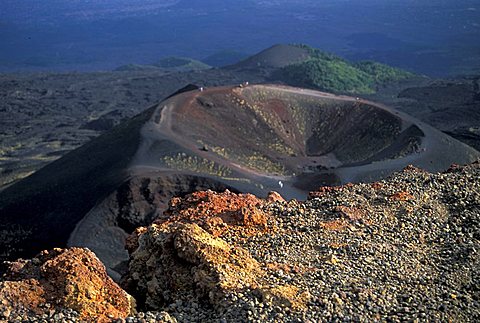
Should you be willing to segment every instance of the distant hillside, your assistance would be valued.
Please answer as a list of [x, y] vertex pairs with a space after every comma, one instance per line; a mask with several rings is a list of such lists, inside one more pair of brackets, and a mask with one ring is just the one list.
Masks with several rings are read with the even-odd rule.
[[211, 66], [217, 67], [221, 67], [234, 64], [245, 59], [250, 55], [241, 52], [230, 50], [224, 50], [215, 53], [201, 60], [203, 62]]
[[158, 70], [166, 72], [185, 72], [202, 70], [211, 68], [212, 67], [200, 61], [189, 58], [177, 57], [168, 57], [162, 59], [157, 62], [150, 64], [145, 65], [137, 64], [130, 64], [121, 66], [115, 69], [115, 71], [139, 71]]
[[202, 70], [211, 68], [212, 67], [200, 61], [189, 58], [177, 57], [169, 57], [162, 59], [152, 65], [165, 69], [180, 71]]
[[299, 62], [307, 60], [311, 55], [310, 51], [305, 47], [305, 48], [297, 46], [281, 44], [277, 44], [234, 65], [229, 68], [240, 69], [274, 68], [280, 68]]
[[156, 70], [160, 69], [156, 66], [151, 65], [131, 64], [127, 64], [125, 65], [120, 66], [114, 70], [117, 71], [142, 71]]
[[[301, 51], [309, 53], [302, 60], [300, 54], [295, 62], [282, 66], [271, 74], [273, 79], [282, 81], [290, 85], [310, 88], [333, 92], [368, 94], [375, 93], [377, 88], [387, 84], [404, 80], [415, 76], [412, 73], [386, 65], [375, 62], [366, 61], [353, 63], [332, 54], [328, 53], [303, 45], [296, 45], [287, 47], [298, 48], [297, 53]], [[285, 58], [285, 62], [291, 61], [291, 56]]]
[[346, 93], [369, 94], [375, 93], [378, 87], [410, 78], [415, 75], [406, 71], [376, 62], [365, 61], [354, 63], [332, 54], [304, 45], [291, 45], [279, 44], [271, 47], [236, 64], [226, 67], [240, 72], [246, 70], [268, 75], [271, 81], [282, 82], [292, 86], [303, 87], [338, 93]]

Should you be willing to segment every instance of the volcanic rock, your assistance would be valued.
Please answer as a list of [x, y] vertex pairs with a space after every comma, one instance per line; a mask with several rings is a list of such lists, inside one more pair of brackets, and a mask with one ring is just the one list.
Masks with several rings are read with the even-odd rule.
[[196, 301], [208, 300], [208, 306], [219, 312], [236, 302], [229, 298], [243, 291], [256, 294], [266, 304], [291, 308], [296, 311], [305, 309], [310, 294], [302, 288], [287, 283], [273, 286], [263, 278], [265, 272], [276, 270], [276, 266], [268, 266], [257, 259], [252, 258], [249, 252], [237, 245], [239, 240], [275, 232], [275, 227], [269, 227], [269, 215], [263, 210], [269, 203], [250, 194], [236, 194], [229, 191], [222, 193], [204, 191], [194, 193], [182, 198], [173, 198], [167, 211], [148, 228], [138, 228], [128, 239], [127, 248], [131, 254], [128, 273], [123, 279], [123, 286], [140, 300], [144, 300], [142, 308], [153, 310], [161, 310], [181, 300]]
[[56, 249], [49, 251], [44, 251], [31, 260], [18, 260], [14, 262], [7, 263], [7, 269], [0, 283], [0, 317], [9, 320], [18, 320], [19, 316], [23, 320], [29, 316], [50, 316], [52, 312], [68, 309], [76, 311], [80, 320], [94, 320], [98, 322], [109, 322], [114, 318], [123, 318], [135, 312], [135, 300], [108, 277], [104, 266], [92, 252], [87, 249], [75, 248], [69, 249]]
[[267, 201], [271, 203], [276, 202], [285, 202], [285, 200], [278, 192], [272, 191], [270, 192], [269, 192], [267, 197]]
[[302, 292], [296, 287], [289, 285], [282, 285], [278, 286], [267, 287], [259, 290], [263, 299], [263, 300], [277, 306], [281, 306], [291, 308], [294, 310], [303, 310], [306, 308], [307, 304], [310, 299], [310, 294], [307, 292]]
[[169, 209], [164, 212], [164, 214], [155, 220], [155, 223], [162, 223], [166, 222], [173, 223], [177, 222], [188, 223], [195, 223], [214, 236], [220, 236], [224, 230], [239, 228], [244, 232], [254, 230], [265, 230], [267, 223], [267, 216], [261, 208], [265, 201], [258, 198], [252, 194], [237, 194], [233, 193], [228, 190], [222, 193], [217, 193], [209, 190], [192, 193], [184, 198], [173, 198], [170, 202]]
[[207, 297], [213, 304], [217, 304], [222, 298], [226, 290], [236, 290], [257, 285], [258, 278], [263, 274], [259, 264], [242, 248], [231, 246], [220, 238], [216, 238], [195, 224], [172, 223], [160, 225], [154, 224], [139, 236], [138, 247], [132, 254], [129, 266], [129, 273], [124, 279], [124, 285], [134, 294], [145, 300], [145, 307], [151, 309], [159, 309], [185, 295], [191, 295], [195, 298]]

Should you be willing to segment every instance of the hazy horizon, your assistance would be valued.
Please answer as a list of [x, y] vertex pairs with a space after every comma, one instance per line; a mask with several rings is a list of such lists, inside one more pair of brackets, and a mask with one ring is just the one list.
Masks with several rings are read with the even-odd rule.
[[223, 53], [225, 61], [244, 55], [250, 55], [278, 43], [304, 43], [352, 60], [371, 59], [419, 73], [435, 76], [475, 73], [480, 71], [480, 7], [475, 0], [445, 1], [361, 1], [357, 0], [333, 1], [302, 1], [280, 0], [275, 1], [167, 0], [113, 0], [91, 1], [69, 0], [25, 1], [3, 0], [0, 5], [0, 72], [31, 71], [86, 71], [109, 70], [128, 63], [148, 64], [168, 56], [188, 57], [203, 60], [212, 55]]

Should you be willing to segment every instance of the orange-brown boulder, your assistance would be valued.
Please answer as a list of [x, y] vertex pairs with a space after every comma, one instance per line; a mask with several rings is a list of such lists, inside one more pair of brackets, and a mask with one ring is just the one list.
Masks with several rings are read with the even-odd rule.
[[251, 194], [238, 194], [227, 191], [220, 193], [209, 191], [201, 191], [190, 194], [183, 198], [173, 198], [170, 202], [168, 210], [159, 218], [154, 222], [158, 224], [179, 222], [182, 223], [195, 223], [211, 234], [217, 237], [221, 235], [226, 229], [239, 229], [246, 232], [266, 229], [267, 221], [267, 216], [261, 207], [265, 201]]
[[79, 248], [71, 248], [69, 249], [55, 249], [51, 251], [44, 251], [31, 260], [23, 260], [7, 263], [7, 269], [0, 283], [0, 315], [8, 320], [18, 317], [17, 313], [28, 313], [34, 315], [50, 314], [52, 310], [71, 309], [79, 313], [81, 320], [108, 322], [115, 318], [124, 318], [134, 312], [135, 303], [132, 297], [124, 291], [107, 275], [105, 267], [93, 253], [87, 249]]
[[358, 206], [353, 206], [349, 207], [345, 206], [338, 206], [335, 208], [335, 212], [337, 212], [341, 214], [347, 219], [351, 221], [356, 221], [360, 220], [365, 217], [366, 213], [367, 212], [360, 207]]
[[158, 310], [182, 295], [188, 295], [192, 298], [208, 298], [214, 307], [229, 290], [239, 290], [250, 287], [256, 287], [259, 280], [263, 273], [258, 263], [245, 249], [232, 246], [222, 239], [215, 237], [194, 223], [165, 223], [151, 225], [145, 232], [140, 234], [138, 241], [139, 247], [131, 254], [128, 274], [124, 277], [123, 281], [125, 288], [135, 295], [140, 295], [145, 301], [145, 306], [151, 309]]
[[286, 202], [284, 198], [277, 192], [275, 191], [271, 191], [270, 193], [269, 191], [267, 198], [267, 202], [271, 203], [278, 202]]

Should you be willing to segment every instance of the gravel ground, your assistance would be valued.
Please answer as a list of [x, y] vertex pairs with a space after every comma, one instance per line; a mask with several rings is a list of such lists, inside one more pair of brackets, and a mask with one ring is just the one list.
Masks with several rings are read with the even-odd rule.
[[[225, 241], [245, 247], [266, 268], [268, 282], [272, 285], [289, 284], [309, 292], [310, 299], [305, 310], [295, 311], [287, 307], [269, 305], [252, 289], [227, 295], [224, 306], [220, 305], [216, 311], [203, 305], [200, 300], [181, 300], [165, 309], [180, 322], [197, 321], [271, 321], [306, 322], [329, 321], [437, 321], [480, 322], [480, 242], [480, 165], [477, 163], [466, 167], [456, 167], [443, 174], [431, 174], [412, 168], [396, 174], [386, 180], [371, 184], [358, 184], [323, 190], [305, 202], [274, 203], [266, 207], [271, 216], [269, 226], [277, 228], [273, 232], [248, 237], [224, 236]], [[156, 313], [139, 313], [136, 318], [128, 318], [126, 322], [154, 322]]]
[[[251, 321], [271, 322], [400, 321], [433, 321], [480, 322], [480, 163], [464, 167], [454, 167], [442, 174], [430, 174], [411, 167], [383, 181], [369, 184], [356, 184], [333, 188], [324, 188], [312, 194], [308, 201], [275, 202], [264, 207], [271, 216], [268, 225], [272, 229], [261, 234], [240, 236], [229, 231], [221, 237], [231, 244], [244, 247], [264, 268], [269, 286], [292, 285], [310, 296], [305, 308], [293, 309], [289, 306], [273, 305], [255, 290], [246, 288], [241, 291], [229, 292], [216, 307], [209, 306], [206, 301], [186, 295], [160, 312], [144, 312], [116, 322], [228, 322]], [[37, 318], [36, 322], [55, 321], [75, 321], [75, 312], [53, 314], [50, 318]]]

